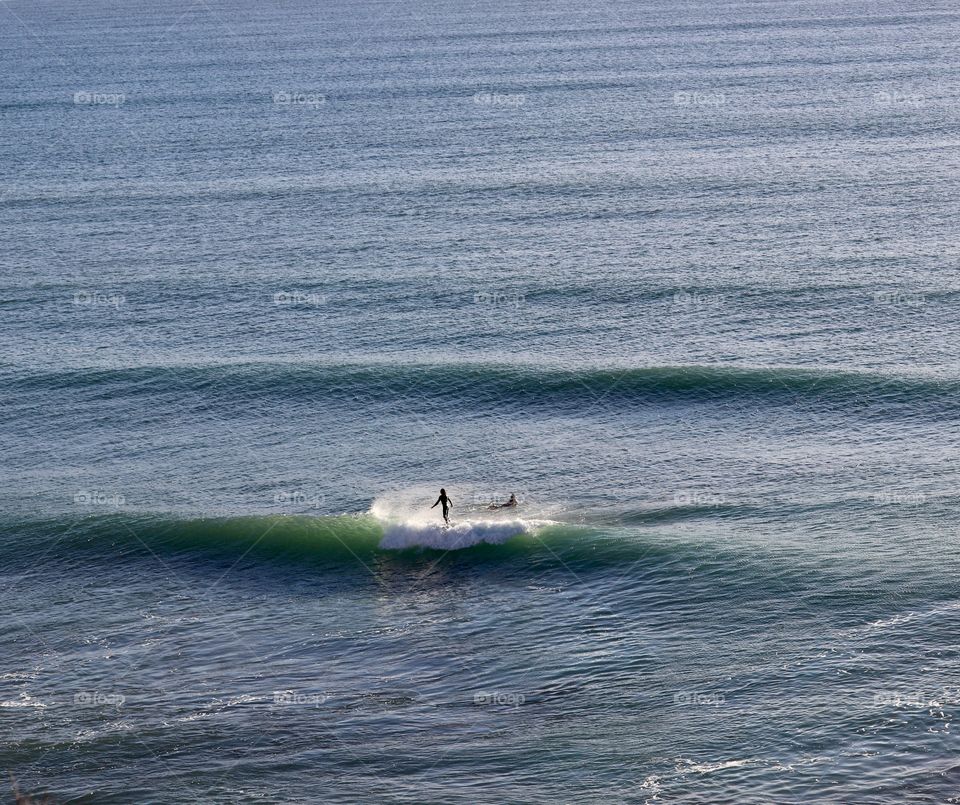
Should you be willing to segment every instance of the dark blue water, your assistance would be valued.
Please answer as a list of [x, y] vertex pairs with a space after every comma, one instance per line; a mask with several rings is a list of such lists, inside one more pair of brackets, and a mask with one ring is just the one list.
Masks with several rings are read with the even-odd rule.
[[[73, 803], [421, 802], [934, 803], [954, 801], [960, 782], [952, 723], [960, 701], [957, 655], [960, 374], [957, 9], [950, 3], [554, 3], [312, 4], [305, 2], [11, 3], [0, 5], [0, 446], [1, 764], [23, 791]], [[431, 505], [442, 485], [453, 500], [451, 527]], [[490, 510], [515, 492], [517, 509]]]

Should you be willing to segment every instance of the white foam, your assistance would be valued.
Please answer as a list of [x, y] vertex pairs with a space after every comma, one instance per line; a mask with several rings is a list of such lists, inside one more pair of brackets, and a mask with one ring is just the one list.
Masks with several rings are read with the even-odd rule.
[[450, 550], [464, 548], [483, 543], [492, 544], [501, 544], [519, 534], [530, 533], [534, 525], [518, 518], [509, 520], [467, 520], [445, 527], [439, 524], [404, 521], [386, 523], [384, 535], [380, 542], [380, 547], [386, 549], [401, 549], [413, 547], [425, 547]]
[[469, 492], [464, 492], [462, 500], [454, 498], [451, 514], [452, 524], [445, 527], [439, 507], [430, 509], [437, 496], [437, 486], [425, 486], [383, 493], [371, 505], [369, 513], [383, 524], [384, 534], [379, 544], [382, 549], [401, 549], [417, 547], [451, 550], [482, 544], [501, 544], [518, 535], [531, 533], [553, 521], [542, 519], [540, 513], [536, 514], [537, 519], [530, 519], [531, 511], [523, 511], [528, 517], [518, 517], [515, 509], [489, 511], [486, 506], [472, 503]]

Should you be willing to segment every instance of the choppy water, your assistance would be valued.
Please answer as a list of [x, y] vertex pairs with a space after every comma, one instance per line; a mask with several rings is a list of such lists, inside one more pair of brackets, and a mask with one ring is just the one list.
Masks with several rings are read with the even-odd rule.
[[[0, 442], [2, 454], [0, 765], [24, 790], [75, 803], [392, 802], [935, 803], [960, 796], [957, 760], [960, 453], [957, 10], [951, 3], [450, 3], [213, 2], [28, 4], [1, 5]], [[454, 501], [452, 529], [428, 508], [443, 485]], [[514, 491], [523, 505], [509, 513], [486, 509]]]

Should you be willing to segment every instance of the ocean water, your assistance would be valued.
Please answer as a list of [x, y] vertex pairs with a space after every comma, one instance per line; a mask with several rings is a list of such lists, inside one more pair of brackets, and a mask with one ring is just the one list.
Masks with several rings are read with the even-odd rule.
[[[960, 358], [958, 23], [955, 3], [875, 2], [409, 2], [11, 0], [0, 5], [0, 328], [0, 724], [0, 768], [24, 791], [66, 803], [939, 803], [960, 801], [955, 717], [960, 706]], [[443, 486], [454, 502], [450, 529], [430, 506]], [[489, 510], [515, 492], [517, 510]]]

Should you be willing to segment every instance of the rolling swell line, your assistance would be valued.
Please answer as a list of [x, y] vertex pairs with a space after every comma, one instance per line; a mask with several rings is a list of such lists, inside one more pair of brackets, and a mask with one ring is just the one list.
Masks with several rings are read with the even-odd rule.
[[448, 364], [360, 364], [244, 363], [230, 364], [148, 366], [36, 372], [32, 370], [10, 372], [9, 384], [21, 391], [53, 389], [81, 392], [93, 398], [150, 396], [183, 388], [228, 399], [272, 398], [297, 399], [321, 396], [334, 400], [383, 402], [405, 397], [445, 399], [462, 406], [510, 405], [529, 408], [588, 405], [599, 399], [624, 403], [689, 403], [735, 401], [752, 404], [807, 404], [894, 414], [907, 410], [913, 415], [925, 412], [947, 417], [960, 415], [960, 379], [922, 377], [877, 373], [804, 369], [703, 366], [675, 366], [628, 368], [539, 368], [468, 363]]
[[[249, 550], [259, 558], [282, 557], [339, 561], [384, 554], [420, 553], [424, 550], [454, 551], [489, 556], [542, 555], [548, 557], [562, 551], [564, 558], [588, 560], [604, 565], [653, 555], [703, 557], [703, 546], [679, 544], [669, 547], [627, 537], [616, 528], [549, 522], [518, 523], [514, 536], [505, 539], [501, 528], [497, 543], [481, 542], [467, 546], [461, 537], [451, 536], [450, 547], [433, 547], [436, 525], [399, 524], [406, 529], [421, 528], [424, 537], [419, 545], [411, 539], [392, 540], [394, 524], [366, 514], [321, 516], [299, 515], [258, 515], [215, 517], [185, 517], [155, 513], [115, 513], [88, 516], [79, 521], [75, 517], [58, 516], [35, 519], [7, 519], [0, 527], [18, 535], [16, 540], [0, 542], [0, 552], [29, 553], [30, 549], [57, 539], [58, 555], [89, 553], [115, 560], [129, 551], [142, 556], [143, 545], [166, 553], [189, 552], [214, 553], [239, 556]], [[475, 524], [478, 540], [495, 524], [479, 522]]]
[[[498, 544], [484, 543], [446, 548], [410, 545], [390, 549], [381, 544], [390, 526], [367, 514], [318, 517], [274, 515], [192, 519], [160, 514], [114, 514], [91, 516], [80, 522], [68, 517], [0, 523], [16, 539], [0, 542], [0, 558], [16, 575], [18, 566], [27, 565], [32, 576], [38, 573], [33, 558], [56, 544], [44, 563], [60, 574], [64, 564], [74, 573], [84, 566], [154, 565], [156, 556], [195, 564], [201, 574], [210, 560], [217, 564], [216, 574], [240, 564], [287, 573], [317, 570], [374, 575], [408, 568], [416, 575], [440, 562], [475, 572], [491, 571], [502, 579], [505, 567], [522, 582], [553, 571], [575, 585], [598, 573], [606, 579], [612, 571], [633, 594], [671, 589], [680, 578], [712, 601], [741, 595], [746, 587], [754, 596], [797, 599], [798, 612], [806, 611], [803, 597], [830, 598], [833, 605], [858, 601], [869, 604], [886, 595], [873, 576], [849, 590], [852, 567], [839, 572], [835, 560], [802, 555], [793, 551], [759, 552], [755, 546], [682, 539], [645, 538], [618, 528], [601, 529], [560, 523], [537, 528]], [[924, 595], [930, 595], [931, 584], [924, 582]]]

